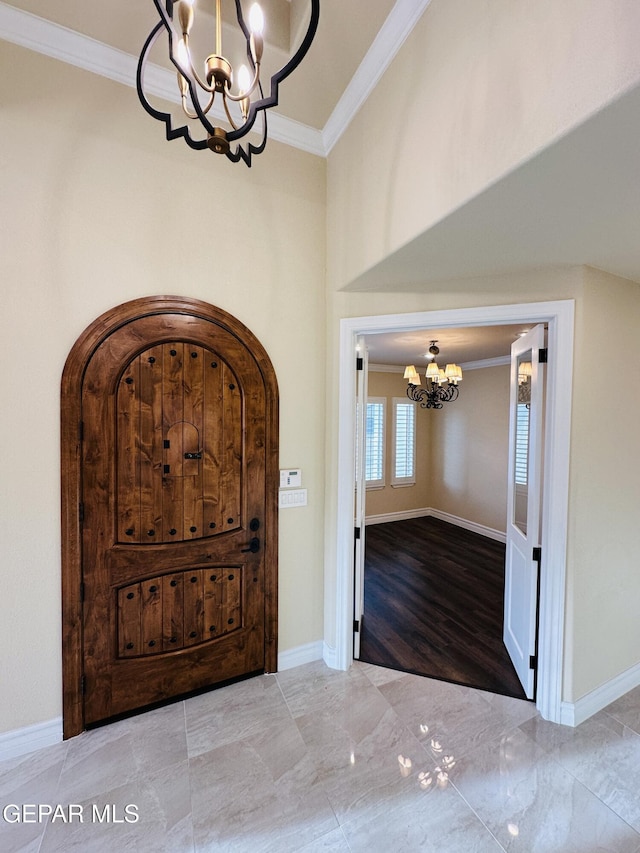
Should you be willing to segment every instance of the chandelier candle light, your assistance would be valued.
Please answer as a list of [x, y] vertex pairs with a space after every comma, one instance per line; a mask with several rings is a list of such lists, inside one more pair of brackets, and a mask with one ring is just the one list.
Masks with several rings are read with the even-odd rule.
[[[294, 70], [308, 52], [316, 32], [319, 18], [319, 0], [310, 0], [311, 11], [308, 29], [299, 47], [289, 61], [272, 76], [269, 95], [264, 95], [260, 76], [264, 45], [263, 36], [264, 16], [259, 5], [254, 2], [249, 13], [249, 27], [245, 22], [241, 0], [235, 0], [236, 18], [246, 44], [247, 65], [240, 65], [236, 76], [231, 63], [222, 53], [222, 0], [215, 0], [215, 51], [204, 60], [204, 75], [198, 72], [191, 52], [190, 37], [196, 23], [195, 0], [152, 0], [161, 19], [148, 37], [139, 59], [137, 74], [137, 90], [140, 101], [148, 113], [165, 124], [167, 141], [182, 137], [192, 149], [208, 149], [237, 162], [241, 159], [250, 167], [252, 155], [262, 153], [266, 145], [267, 135], [266, 109], [278, 105], [278, 85]], [[205, 138], [195, 138], [188, 123], [175, 127], [172, 113], [163, 112], [152, 105], [145, 91], [144, 77], [150, 53], [162, 31], [168, 35], [168, 56], [177, 73], [178, 90], [183, 116], [190, 122], [197, 122]], [[261, 141], [257, 144], [249, 143], [232, 148], [232, 144], [253, 130], [259, 111], [262, 115]], [[225, 119], [226, 128], [211, 122], [219, 116]], [[214, 117], [214, 103], [222, 106]]]
[[445, 369], [440, 368], [435, 360], [440, 351], [435, 340], [430, 345], [428, 356], [434, 359], [427, 367], [425, 374], [425, 388], [420, 387], [421, 383], [420, 377], [414, 365], [406, 366], [403, 377], [408, 381], [407, 396], [424, 408], [442, 409], [444, 402], [454, 401], [458, 398], [459, 392], [458, 383], [462, 381], [462, 370], [459, 365], [452, 363], [447, 364]]

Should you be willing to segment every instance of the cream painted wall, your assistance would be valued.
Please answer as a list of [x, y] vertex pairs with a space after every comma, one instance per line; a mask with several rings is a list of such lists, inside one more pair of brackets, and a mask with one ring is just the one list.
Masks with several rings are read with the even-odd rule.
[[334, 287], [342, 287], [469, 200], [640, 81], [640, 53], [637, 49], [637, 34], [640, 28], [640, 4], [635, 0], [471, 0], [432, 0], [417, 26], [329, 156], [329, 188], [335, 232], [331, 242]]
[[572, 695], [577, 698], [600, 684], [603, 680], [640, 662], [640, 574], [639, 567], [640, 541], [640, 444], [638, 437], [640, 418], [640, 285], [590, 268], [584, 269], [584, 303], [580, 335], [576, 338], [573, 404], [571, 486], [568, 557], [571, 569], [568, 579], [569, 622], [567, 655], [573, 662]]
[[419, 408], [416, 413], [416, 484], [411, 486], [395, 487], [391, 485], [391, 467], [393, 441], [392, 420], [392, 406], [394, 397], [406, 398], [406, 383], [402, 377], [403, 369], [396, 373], [369, 371], [368, 380], [369, 397], [386, 397], [385, 451], [387, 464], [386, 465], [385, 488], [366, 489], [366, 517], [423, 508], [430, 506], [430, 456], [431, 452], [430, 421]]
[[504, 533], [506, 527], [509, 408], [509, 365], [464, 371], [459, 398], [440, 410], [426, 412], [432, 421], [432, 448], [430, 466], [431, 470], [432, 507]]
[[[2, 377], [0, 556], [0, 733], [61, 715], [60, 588], [59, 386], [66, 355], [81, 332], [103, 311], [127, 300], [150, 294], [180, 294], [206, 300], [234, 314], [258, 336], [274, 363], [281, 394], [281, 465], [302, 467], [309, 506], [280, 512], [280, 651], [322, 639], [325, 320], [325, 163], [320, 159], [271, 142], [251, 170], [205, 152], [193, 152], [180, 142], [166, 143], [162, 127], [142, 111], [132, 90], [4, 43], [0, 54], [3, 142], [0, 152], [0, 250], [3, 300]], [[305, 356], [305, 378], [315, 392], [300, 399], [299, 359]]]

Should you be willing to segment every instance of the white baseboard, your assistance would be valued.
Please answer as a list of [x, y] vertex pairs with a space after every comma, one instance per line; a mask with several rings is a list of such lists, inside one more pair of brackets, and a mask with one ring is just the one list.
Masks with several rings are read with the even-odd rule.
[[431, 509], [430, 515], [446, 522], [450, 523], [491, 539], [504, 543], [506, 542], [506, 533], [502, 531], [471, 521], [462, 518], [436, 509]]
[[50, 746], [61, 742], [63, 738], [63, 726], [61, 716], [52, 720], [28, 726], [0, 734], [0, 761], [20, 756], [44, 747]]
[[374, 515], [366, 516], [365, 521], [366, 526], [416, 518], [430, 516], [432, 512], [431, 508], [419, 508], [417, 509]]
[[575, 703], [561, 702], [561, 723], [573, 727], [577, 726], [621, 697], [634, 688], [640, 686], [640, 662], [579, 699]]
[[328, 645], [326, 641], [323, 644], [323, 652], [322, 657], [324, 661], [329, 668], [336, 669], [340, 669], [337, 662], [337, 649], [334, 647]]
[[282, 652], [278, 653], [278, 670], [281, 671], [293, 668], [308, 663], [323, 659], [323, 641], [319, 640]]
[[500, 531], [489, 527], [451, 514], [431, 507], [367, 516], [365, 520], [365, 525], [379, 524], [422, 517], [434, 517], [500, 542], [504, 543], [506, 539], [505, 531]]
[[[61, 742], [63, 729], [62, 718], [58, 717], [52, 720], [0, 734], [0, 761], [20, 756], [44, 747], [50, 746]], [[322, 641], [316, 641], [279, 653], [278, 658], [278, 669], [281, 671], [322, 659], [324, 655], [324, 645]]]

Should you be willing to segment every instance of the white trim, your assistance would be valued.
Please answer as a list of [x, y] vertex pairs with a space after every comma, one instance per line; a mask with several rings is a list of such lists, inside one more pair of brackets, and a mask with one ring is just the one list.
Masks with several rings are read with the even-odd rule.
[[352, 663], [353, 579], [353, 514], [354, 424], [353, 401], [355, 394], [353, 359], [356, 335], [376, 332], [417, 331], [427, 328], [457, 328], [470, 326], [544, 322], [548, 324], [550, 357], [547, 373], [547, 391], [542, 538], [542, 570], [540, 598], [537, 707], [544, 719], [561, 722], [567, 532], [568, 522], [569, 467], [574, 321], [574, 300], [556, 301], [376, 316], [345, 318], [340, 321], [339, 408], [338, 462], [335, 598], [326, 599], [325, 608], [336, 613], [336, 668], [347, 670]]
[[336, 662], [337, 660], [337, 653], [336, 648], [331, 646], [324, 642], [323, 645], [323, 649], [322, 658], [328, 667], [335, 669], [340, 669]]
[[491, 539], [498, 542], [506, 543], [506, 533], [479, 523], [468, 520], [434, 508], [429, 513], [434, 517], [451, 524], [455, 525]]
[[[499, 366], [510, 365], [510, 355], [505, 355], [492, 358], [477, 360], [459, 364], [463, 370], [474, 370]], [[370, 363], [369, 367], [369, 371], [384, 373], [403, 373], [404, 366], [388, 364], [378, 364]]]
[[328, 155], [346, 130], [359, 110], [366, 101], [432, 0], [396, 0], [395, 4], [331, 114], [322, 131], [322, 137], [325, 150]]
[[596, 713], [604, 709], [610, 704], [640, 685], [640, 662], [627, 670], [596, 688], [578, 700], [574, 703], [562, 702], [561, 715], [561, 722], [566, 725], [577, 726]]
[[432, 516], [432, 508], [427, 507], [410, 510], [399, 511], [388, 513], [366, 516], [365, 523], [367, 526], [387, 523], [397, 521], [415, 519], [415, 518]]
[[387, 364], [379, 364], [369, 363], [369, 372], [384, 373], [403, 373], [405, 368], [403, 366]]
[[505, 532], [463, 518], [431, 507], [366, 516], [365, 522], [366, 526], [388, 523], [396, 521], [413, 519], [421, 517], [434, 517], [446, 522], [502, 543], [506, 542], [506, 536]]
[[0, 761], [21, 756], [42, 748], [60, 743], [63, 739], [63, 726], [62, 717], [57, 717], [51, 720], [10, 731], [0, 734]]
[[510, 355], [506, 355], [492, 358], [483, 359], [465, 363], [461, 363], [460, 367], [464, 370], [472, 370], [489, 368], [499, 366], [510, 365]]
[[278, 671], [282, 671], [319, 660], [323, 658], [324, 645], [322, 640], [318, 640], [278, 653]]
[[[0, 38], [135, 89], [138, 58], [132, 55], [92, 38], [32, 14], [0, 2]], [[326, 152], [320, 131], [270, 110], [269, 115], [269, 138], [315, 155], [325, 157]], [[145, 71], [145, 89], [154, 96], [176, 104], [181, 104], [174, 71], [149, 63]], [[216, 118], [224, 118], [224, 111], [215, 105], [213, 113]]]

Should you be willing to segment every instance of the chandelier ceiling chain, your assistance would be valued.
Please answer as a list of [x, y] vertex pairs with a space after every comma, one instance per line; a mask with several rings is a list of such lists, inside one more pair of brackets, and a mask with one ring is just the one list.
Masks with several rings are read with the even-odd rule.
[[[190, 38], [200, 19], [195, 12], [195, 0], [153, 0], [160, 19], [147, 38], [139, 59], [136, 79], [138, 96], [144, 108], [151, 116], [164, 123], [167, 141], [183, 137], [188, 146], [199, 151], [206, 148], [216, 153], [225, 155], [234, 162], [242, 160], [250, 167], [253, 156], [263, 152], [267, 139], [266, 110], [277, 105], [279, 84], [298, 66], [310, 48], [318, 26], [320, 0], [310, 0], [310, 19], [306, 33], [294, 55], [272, 76], [269, 93], [265, 96], [260, 75], [264, 44], [263, 37], [264, 17], [259, 4], [253, 3], [249, 15], [249, 27], [245, 22], [241, 0], [235, 0], [236, 19], [246, 45], [248, 65], [241, 65], [235, 75], [231, 62], [223, 55], [221, 0], [215, 0], [215, 49], [204, 61], [204, 78], [196, 69], [190, 47]], [[182, 113], [188, 123], [176, 125], [174, 116], [153, 106], [145, 93], [144, 78], [150, 54], [158, 39], [164, 32], [168, 40], [168, 58], [176, 70]], [[221, 127], [213, 122], [212, 109], [216, 100], [220, 100], [228, 127]], [[254, 127], [261, 113], [261, 141], [239, 143]], [[195, 124], [205, 137], [192, 135], [191, 128]]]
[[427, 356], [434, 360], [427, 366], [425, 374], [425, 388], [420, 387], [421, 383], [420, 377], [414, 365], [406, 366], [403, 377], [408, 381], [407, 396], [423, 408], [432, 409], [442, 409], [444, 403], [455, 401], [459, 395], [458, 383], [462, 381], [462, 370], [459, 365], [452, 363], [447, 364], [445, 369], [440, 368], [435, 360], [440, 351], [436, 340], [432, 340]]

